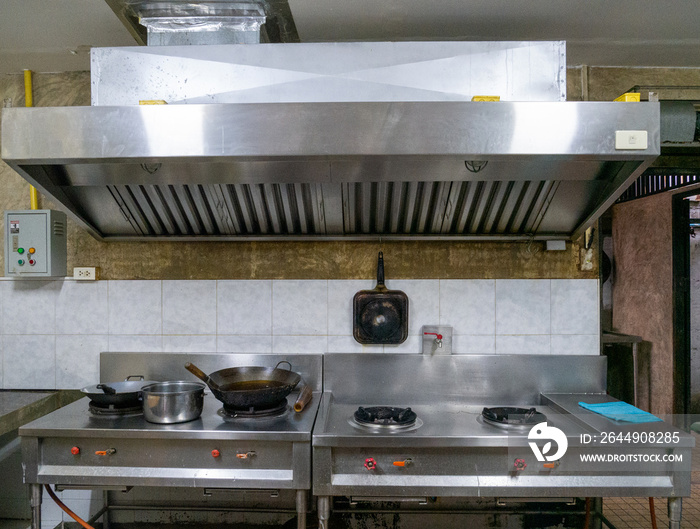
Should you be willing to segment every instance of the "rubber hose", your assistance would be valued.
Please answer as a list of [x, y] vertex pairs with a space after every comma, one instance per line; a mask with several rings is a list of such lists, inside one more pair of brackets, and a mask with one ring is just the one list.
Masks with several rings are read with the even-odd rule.
[[83, 520], [72, 511], [57, 497], [48, 484], [46, 484], [45, 487], [49, 495], [60, 508], [64, 511], [79, 524], [86, 529], [96, 529]]
[[652, 529], [657, 529], [657, 522], [655, 512], [654, 502], [654, 498], [653, 497], [649, 497], [649, 505], [651, 522], [652, 526]]

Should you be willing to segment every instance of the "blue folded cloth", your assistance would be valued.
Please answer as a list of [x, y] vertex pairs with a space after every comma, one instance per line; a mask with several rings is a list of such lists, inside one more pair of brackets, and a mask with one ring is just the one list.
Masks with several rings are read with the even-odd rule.
[[613, 420], [634, 423], [658, 422], [663, 420], [630, 404], [623, 402], [610, 402], [591, 404], [583, 402], [578, 402], [579, 406]]

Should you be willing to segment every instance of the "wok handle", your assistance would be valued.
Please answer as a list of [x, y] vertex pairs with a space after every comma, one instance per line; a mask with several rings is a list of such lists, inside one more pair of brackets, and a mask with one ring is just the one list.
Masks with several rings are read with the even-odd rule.
[[384, 273], [384, 269], [383, 252], [379, 252], [378, 256], [377, 275], [377, 286], [383, 286], [385, 283]]
[[289, 367], [288, 370], [291, 371], [292, 369], [292, 365], [289, 361], [283, 360], [274, 365], [276, 370], [278, 368], [280, 364], [286, 363]]
[[302, 411], [305, 407], [312, 399], [312, 389], [302, 379], [303, 386], [299, 393], [299, 395], [293, 407], [294, 411], [298, 413]]
[[115, 389], [108, 385], [104, 384], [99, 384], [95, 386], [97, 387], [95, 388], [102, 390], [104, 394], [110, 395], [114, 395], [118, 392]]
[[213, 389], [217, 389], [218, 385], [213, 382], [210, 377], [197, 367], [191, 363], [187, 362], [184, 367], [198, 378], [206, 383]]
[[130, 381], [133, 379], [141, 381], [145, 380], [143, 375], [130, 375], [125, 378], [125, 381]]

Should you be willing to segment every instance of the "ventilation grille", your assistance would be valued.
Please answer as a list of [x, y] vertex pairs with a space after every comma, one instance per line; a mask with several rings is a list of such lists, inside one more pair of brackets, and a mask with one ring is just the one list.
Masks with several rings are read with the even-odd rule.
[[125, 217], [139, 236], [208, 236], [323, 235], [497, 235], [521, 235], [534, 233], [558, 184], [551, 181], [471, 181], [467, 182], [400, 182], [319, 184], [141, 185], [107, 186]]
[[53, 224], [53, 232], [54, 236], [61, 237], [65, 236], [65, 223], [60, 221], [54, 221]]
[[700, 183], [700, 179], [697, 169], [690, 170], [675, 168], [662, 169], [656, 168], [649, 168], [618, 198], [617, 202], [620, 203], [687, 186]]

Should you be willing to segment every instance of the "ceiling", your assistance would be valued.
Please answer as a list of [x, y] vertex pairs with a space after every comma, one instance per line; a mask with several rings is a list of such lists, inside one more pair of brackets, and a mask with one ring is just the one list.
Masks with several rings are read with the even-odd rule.
[[[700, 34], [697, 30], [697, 22], [700, 18], [700, 3], [696, 0], [676, 0], [672, 3], [655, 0], [592, 0], [575, 2], [570, 0], [530, 0], [524, 1], [488, 0], [341, 0], [289, 0], [301, 41], [400, 40], [566, 40], [568, 65], [700, 67]], [[2, 0], [2, 15], [0, 19], [0, 73], [17, 73], [24, 69], [49, 72], [89, 69], [89, 47], [132, 46], [135, 41], [103, 0]]]

